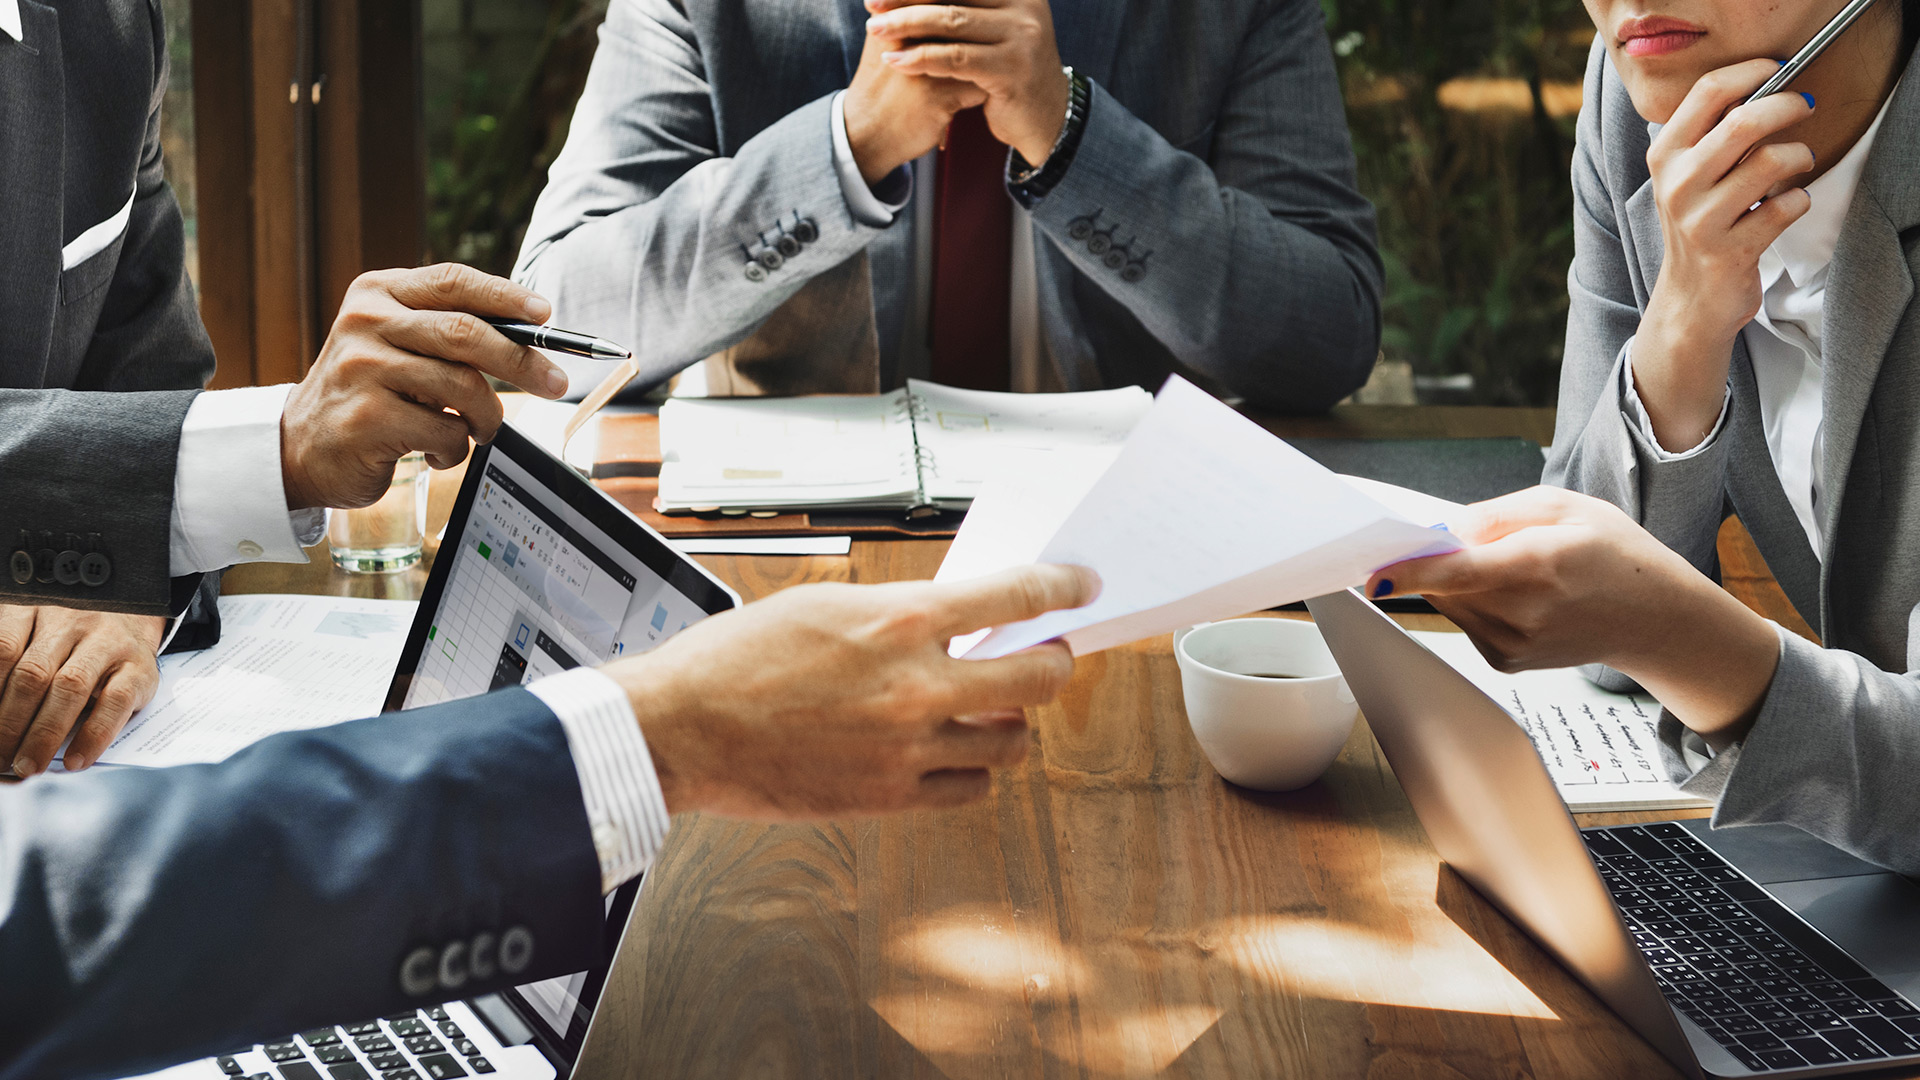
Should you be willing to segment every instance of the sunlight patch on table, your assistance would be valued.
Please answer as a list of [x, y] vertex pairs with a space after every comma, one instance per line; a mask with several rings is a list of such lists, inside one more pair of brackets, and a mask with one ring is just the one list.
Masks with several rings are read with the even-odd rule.
[[1215, 953], [1251, 977], [1310, 996], [1372, 1004], [1556, 1020], [1558, 1015], [1481, 947], [1451, 924], [1424, 927], [1417, 935], [1400, 940], [1370, 928], [1315, 918], [1272, 915], [1228, 920], [1215, 924], [1207, 936], [1214, 944]]

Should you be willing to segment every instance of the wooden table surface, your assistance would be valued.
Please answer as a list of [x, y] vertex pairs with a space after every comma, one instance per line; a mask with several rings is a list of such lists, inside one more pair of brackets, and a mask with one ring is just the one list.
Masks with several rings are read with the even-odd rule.
[[[1256, 794], [1225, 783], [1207, 764], [1187, 726], [1168, 636], [1084, 658], [1061, 701], [1033, 713], [1033, 748], [1027, 763], [1000, 776], [989, 801], [958, 811], [787, 827], [682, 815], [645, 887], [581, 1066], [588, 1077], [1514, 1077], [1651, 1077], [1675, 1075], [1656, 1053], [1439, 861], [1364, 722], [1325, 777], [1294, 794]], [[857, 542], [850, 557], [701, 557], [749, 600], [809, 580], [871, 582], [932, 577], [948, 542], [905, 540]], [[1272, 422], [1282, 434], [1393, 437], [1521, 436], [1549, 440], [1552, 410], [1344, 407], [1332, 417]], [[229, 572], [226, 589], [417, 597], [424, 570], [383, 578], [347, 576], [317, 552], [310, 567], [247, 566]], [[1736, 526], [1723, 537], [1733, 589], [1762, 611], [1785, 604]], [[444, 522], [458, 476], [436, 478], [434, 521]], [[1416, 628], [1449, 628], [1438, 615], [1405, 617]], [[1588, 824], [1673, 815], [1583, 815]]]

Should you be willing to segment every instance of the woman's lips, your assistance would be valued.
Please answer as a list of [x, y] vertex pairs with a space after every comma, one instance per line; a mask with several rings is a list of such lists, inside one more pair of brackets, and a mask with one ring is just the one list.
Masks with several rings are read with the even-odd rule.
[[1622, 44], [1622, 51], [1629, 56], [1640, 57], [1670, 54], [1689, 47], [1706, 35], [1706, 29], [1686, 21], [1665, 16], [1652, 16], [1627, 20], [1620, 28], [1617, 35]]

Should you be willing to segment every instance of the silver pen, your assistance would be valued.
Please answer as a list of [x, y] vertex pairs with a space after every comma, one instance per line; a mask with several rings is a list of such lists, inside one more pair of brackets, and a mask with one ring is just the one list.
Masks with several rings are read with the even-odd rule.
[[1875, 0], [1852, 0], [1770, 78], [1745, 101], [1749, 103], [1780, 91], [1814, 62], [1872, 6]]

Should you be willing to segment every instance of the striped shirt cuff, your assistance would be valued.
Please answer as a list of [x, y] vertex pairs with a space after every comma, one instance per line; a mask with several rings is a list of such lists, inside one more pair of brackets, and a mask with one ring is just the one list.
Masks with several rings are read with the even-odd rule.
[[576, 769], [602, 874], [603, 891], [608, 893], [644, 872], [660, 852], [672, 822], [646, 742], [623, 689], [596, 669], [578, 668], [532, 682], [527, 688], [553, 711], [565, 732]]

